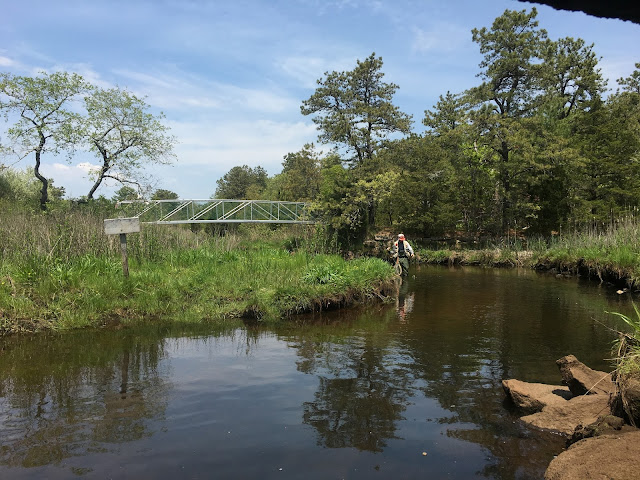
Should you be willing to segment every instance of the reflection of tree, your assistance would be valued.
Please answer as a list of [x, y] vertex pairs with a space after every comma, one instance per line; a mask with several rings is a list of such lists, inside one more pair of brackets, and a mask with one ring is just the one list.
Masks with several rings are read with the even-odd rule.
[[153, 433], [148, 427], [148, 421], [163, 415], [166, 399], [166, 386], [163, 379], [158, 376], [156, 365], [149, 365], [148, 360], [152, 358], [157, 361], [159, 357], [154, 345], [147, 350], [140, 350], [139, 345], [132, 353], [126, 345], [122, 353], [121, 360], [114, 362], [113, 368], [105, 373], [110, 377], [102, 385], [110, 385], [104, 392], [102, 399], [102, 412], [93, 425], [91, 435], [92, 441], [116, 444], [140, 439]]
[[370, 312], [357, 320], [357, 324], [363, 323], [368, 324], [366, 333], [357, 329], [357, 325], [332, 330], [329, 336], [325, 327], [295, 338], [295, 346], [300, 357], [298, 368], [301, 372], [319, 375], [319, 382], [314, 401], [304, 403], [303, 421], [315, 428], [319, 436], [318, 443], [329, 448], [354, 447], [358, 449], [376, 452], [382, 451], [389, 439], [395, 438], [396, 423], [400, 420], [408, 402], [412, 378], [408, 369], [400, 365], [401, 357], [389, 346], [388, 323]]
[[164, 341], [160, 335], [140, 336], [122, 335], [111, 332], [67, 335], [57, 338], [35, 337], [29, 341], [13, 340], [0, 360], [0, 429], [3, 433], [0, 461], [2, 465], [28, 467], [62, 463], [65, 459], [98, 450], [117, 450], [119, 444], [135, 440], [152, 434], [151, 421], [163, 417], [166, 406], [168, 385], [158, 370], [158, 365], [164, 356]]
[[587, 302], [573, 285], [558, 283], [557, 279], [537, 278], [534, 272], [461, 268], [451, 275], [441, 275], [442, 269], [432, 269], [437, 276], [427, 276], [423, 294], [417, 297], [411, 322], [404, 326], [404, 345], [414, 360], [413, 373], [422, 383], [425, 397], [436, 399], [441, 407], [451, 412], [451, 417], [440, 419], [441, 423], [449, 425], [447, 433], [449, 437], [474, 443], [482, 447], [487, 455], [486, 467], [477, 474], [492, 478], [541, 478], [548, 463], [563, 447], [563, 440], [554, 435], [532, 431], [522, 426], [503, 404], [505, 396], [500, 381], [505, 378], [516, 378], [532, 382], [560, 382], [554, 361], [569, 352], [583, 352], [593, 357], [598, 354], [598, 348], [609, 343], [605, 329], [594, 329], [591, 321], [575, 307], [581, 302]]
[[405, 409], [406, 393], [394, 389], [384, 379], [371, 381], [367, 379], [353, 378], [335, 378], [331, 379], [320, 377], [320, 384], [315, 395], [316, 401], [304, 403], [303, 422], [313, 426], [319, 434], [319, 443], [330, 448], [352, 447], [373, 452], [382, 451], [387, 439], [395, 438], [395, 422], [402, 419], [401, 412]]

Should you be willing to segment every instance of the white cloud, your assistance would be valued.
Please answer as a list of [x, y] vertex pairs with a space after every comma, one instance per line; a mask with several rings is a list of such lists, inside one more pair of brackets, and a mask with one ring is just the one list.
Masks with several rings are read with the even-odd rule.
[[254, 122], [248, 121], [239, 121], [206, 126], [200, 123], [171, 123], [172, 132], [183, 141], [176, 148], [179, 168], [189, 168], [204, 165], [216, 164], [221, 166], [225, 172], [237, 165], [262, 166], [271, 173], [279, 173], [284, 154], [300, 150], [305, 143], [313, 142], [318, 134], [314, 124], [301, 122], [293, 123], [259, 120]]
[[461, 48], [471, 42], [471, 37], [468, 30], [457, 25], [445, 22], [441, 22], [426, 30], [416, 27], [412, 28], [413, 34], [413, 38], [411, 47], [414, 52], [419, 53], [448, 54]]
[[614, 92], [619, 86], [617, 83], [617, 79], [621, 78], [625, 78], [631, 75], [635, 69], [634, 60], [627, 57], [622, 57], [620, 58], [610, 58], [604, 59], [598, 64], [602, 71], [602, 75], [608, 82], [608, 88]]
[[70, 166], [58, 163], [54, 163], [52, 166], [54, 170], [58, 171], [67, 172], [71, 170], [71, 168]]
[[239, 109], [270, 113], [279, 113], [299, 107], [299, 100], [267, 87], [263, 88], [243, 87], [214, 81], [176, 71], [171, 74], [150, 74], [126, 70], [118, 70], [114, 73], [138, 84], [133, 89], [144, 93], [147, 97], [148, 102], [162, 109], [187, 110], [210, 110], [231, 111]]
[[324, 76], [324, 73], [328, 71], [342, 71], [351, 70], [356, 66], [356, 61], [355, 57], [343, 57], [339, 59], [333, 58], [326, 58], [310, 56], [292, 56], [280, 61], [277, 65], [284, 73], [293, 78], [304, 88], [314, 88], [317, 86], [316, 81]]
[[0, 56], [0, 66], [5, 67], [10, 67], [14, 65], [16, 63], [11, 59], [9, 58], [4, 56]]
[[78, 164], [77, 163], [76, 168], [85, 172], [85, 174], [90, 174], [100, 169], [100, 165], [95, 165], [88, 162], [82, 162]]
[[86, 168], [71, 164], [54, 163], [50, 164], [42, 164], [42, 171], [45, 176], [54, 180], [54, 185], [60, 187], [64, 187], [66, 196], [76, 198], [87, 194], [91, 188], [92, 182], [88, 179]]

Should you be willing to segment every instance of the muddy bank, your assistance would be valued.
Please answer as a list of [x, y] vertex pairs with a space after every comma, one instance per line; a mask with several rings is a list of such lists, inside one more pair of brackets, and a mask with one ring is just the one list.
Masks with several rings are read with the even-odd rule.
[[523, 414], [521, 421], [534, 428], [566, 436], [568, 448], [552, 461], [545, 475], [546, 480], [572, 480], [588, 478], [627, 479], [640, 477], [640, 431], [635, 427], [637, 423], [636, 412], [626, 407], [636, 405], [640, 398], [636, 398], [636, 389], [627, 386], [637, 384], [637, 378], [617, 378], [610, 373], [592, 370], [569, 354], [556, 362], [559, 369], [562, 386], [523, 382], [515, 379], [503, 380], [503, 387], [508, 398]]

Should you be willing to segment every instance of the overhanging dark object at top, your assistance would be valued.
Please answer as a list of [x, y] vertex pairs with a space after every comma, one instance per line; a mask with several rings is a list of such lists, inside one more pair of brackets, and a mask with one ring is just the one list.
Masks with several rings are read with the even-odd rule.
[[640, 24], [640, 2], [637, 0], [619, 0], [599, 1], [595, 0], [591, 1], [569, 0], [541, 0], [539, 1], [528, 1], [525, 3], [534, 3], [547, 5], [559, 10], [580, 11], [593, 16], [608, 18], [615, 18], [629, 21]]

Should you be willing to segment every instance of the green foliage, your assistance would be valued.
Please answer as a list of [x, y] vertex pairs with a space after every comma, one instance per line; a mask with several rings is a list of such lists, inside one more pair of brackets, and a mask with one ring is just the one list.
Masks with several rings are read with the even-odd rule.
[[132, 200], [136, 200], [139, 198], [139, 194], [137, 190], [129, 186], [126, 185], [116, 190], [112, 198], [115, 201]]
[[640, 311], [635, 303], [633, 305], [636, 316], [637, 317], [633, 318], [617, 312], [605, 312], [616, 316], [622, 320], [630, 329], [630, 333], [620, 333], [618, 340], [614, 342], [617, 366], [617, 371], [622, 374], [633, 373], [638, 373], [640, 370]]
[[[95, 181], [86, 197], [91, 200], [104, 179], [108, 178], [141, 186], [147, 180], [143, 174], [143, 167], [149, 163], [168, 163], [174, 159], [172, 149], [176, 139], [167, 134], [168, 128], [162, 124], [163, 116], [148, 113], [149, 106], [143, 100], [124, 90], [117, 88], [106, 90], [94, 86], [85, 81], [80, 75], [63, 72], [48, 73], [42, 72], [35, 77], [15, 76], [5, 73], [0, 74], [0, 112], [8, 122], [15, 121], [8, 129], [10, 145], [1, 147], [4, 153], [10, 152], [19, 158], [23, 158], [33, 153], [35, 158], [33, 172], [40, 184], [40, 207], [45, 210], [50, 196], [54, 198], [63, 196], [64, 190], [52, 188], [50, 179], [45, 178], [40, 172], [44, 154], [66, 152], [71, 157], [75, 151], [84, 147], [98, 156], [101, 161], [101, 166], [90, 173]], [[77, 104], [81, 96], [84, 96], [84, 105]]]
[[139, 180], [145, 167], [151, 163], [166, 164], [174, 160], [173, 147], [177, 140], [168, 134], [168, 128], [161, 122], [164, 118], [163, 114], [155, 115], [148, 113], [149, 105], [142, 99], [121, 88], [103, 89], [94, 87], [85, 98], [86, 115], [78, 120], [78, 134], [88, 147], [101, 161], [101, 167], [91, 172], [94, 182], [87, 196], [90, 200], [105, 178], [109, 178], [124, 182], [140, 184]]
[[640, 95], [640, 62], [635, 63], [635, 70], [630, 76], [625, 78], [621, 78], [617, 80], [618, 84], [623, 87], [623, 90], [629, 93], [634, 93]]
[[178, 194], [172, 191], [164, 189], [157, 189], [151, 196], [152, 201], [153, 200], [166, 200], [177, 199], [179, 198]]
[[318, 80], [318, 86], [312, 97], [302, 102], [301, 111], [304, 115], [314, 115], [313, 120], [319, 127], [321, 142], [343, 145], [354, 154], [353, 161], [358, 165], [372, 159], [386, 137], [393, 132], [408, 133], [412, 117], [401, 112], [392, 102], [392, 98], [398, 86], [392, 83], [386, 83], [382, 81], [384, 75], [381, 71], [383, 61], [373, 53], [363, 61], [358, 60], [355, 68], [349, 72], [326, 72], [326, 78]]
[[338, 261], [328, 263], [324, 263], [320, 265], [311, 265], [303, 274], [302, 278], [305, 283], [312, 284], [319, 284], [321, 285], [332, 284], [336, 286], [342, 286], [345, 278], [343, 270], [343, 265], [338, 264]]
[[258, 166], [253, 169], [244, 164], [243, 166], [236, 166], [230, 169], [221, 179], [217, 180], [217, 186], [215, 194], [215, 198], [228, 199], [258, 199], [267, 185], [267, 173], [262, 167]]
[[540, 77], [542, 86], [546, 90], [541, 105], [547, 115], [560, 119], [567, 118], [575, 112], [588, 110], [599, 103], [606, 86], [599, 69], [597, 67], [598, 59], [592, 45], [586, 45], [584, 40], [567, 37], [554, 42], [548, 40], [543, 48]]
[[623, 314], [616, 312], [605, 312], [617, 316], [625, 322], [631, 329], [631, 334], [637, 338], [640, 337], [640, 311], [635, 303], [633, 305], [637, 318], [633, 319]]
[[55, 154], [64, 151], [70, 152], [75, 148], [74, 137], [76, 130], [75, 126], [80, 116], [73, 109], [71, 104], [80, 95], [88, 90], [89, 86], [80, 75], [63, 72], [48, 73], [42, 72], [36, 77], [16, 76], [0, 72], [0, 113], [7, 119], [15, 119], [15, 123], [8, 128], [8, 135], [11, 142], [11, 149], [18, 157], [23, 158], [32, 153], [35, 155], [34, 174], [41, 184], [39, 206], [44, 210], [49, 200], [49, 180], [40, 173], [42, 155], [47, 152]]
[[310, 201], [316, 198], [320, 188], [321, 160], [313, 144], [306, 144], [299, 152], [289, 153], [284, 157], [283, 167], [280, 177], [277, 196], [277, 200], [294, 201]]
[[422, 260], [428, 263], [433, 263], [438, 264], [445, 263], [449, 262], [452, 257], [452, 252], [449, 250], [428, 250], [420, 249], [415, 252], [419, 255]]
[[[24, 170], [20, 170], [13, 168], [7, 168], [0, 171], [0, 200], [5, 200], [21, 206], [25, 206], [31, 208], [39, 206], [41, 185], [35, 176], [33, 168], [28, 168]], [[48, 195], [51, 200], [60, 200], [64, 194], [64, 188], [54, 187], [52, 179], [48, 179]]]
[[[539, 26], [536, 9], [517, 11], [507, 10], [488, 27], [472, 29], [472, 37], [483, 57], [479, 65], [479, 84], [463, 92], [445, 92], [422, 119], [427, 131], [422, 135], [410, 135], [411, 118], [392, 104], [399, 86], [384, 81], [382, 59], [372, 54], [349, 71], [325, 73], [312, 96], [302, 102], [301, 113], [311, 116], [319, 131], [319, 140], [336, 148], [324, 157], [310, 143], [284, 157], [282, 172], [270, 178], [262, 167], [234, 166], [217, 183], [216, 198], [304, 200], [312, 202], [317, 216], [324, 224], [312, 247], [318, 251], [359, 250], [364, 239], [376, 229], [401, 230], [420, 237], [537, 237], [589, 227], [601, 232], [640, 203], [640, 63], [630, 76], [618, 79], [619, 90], [607, 96], [594, 45], [570, 37], [553, 39]], [[128, 182], [113, 199], [148, 198], [142, 167], [156, 157], [168, 161], [173, 143], [159, 116], [150, 116], [146, 103], [123, 89], [94, 89], [78, 76], [61, 73], [34, 77], [0, 76], [0, 108], [8, 121], [15, 122], [9, 129], [11, 145], [2, 145], [3, 153], [36, 154], [35, 181], [30, 182], [10, 169], [0, 170], [0, 199], [29, 208], [65, 193], [39, 174], [42, 153], [71, 151], [85, 140], [104, 161], [100, 172], [96, 171], [96, 187], [106, 175]], [[208, 230], [218, 235], [236, 231], [238, 227], [192, 227], [193, 232]], [[18, 108], [29, 103], [33, 123], [18, 119]], [[160, 189], [151, 197], [170, 201], [176, 194]], [[85, 94], [86, 115], [77, 114], [83, 107], [73, 103], [80, 93]], [[50, 109], [56, 125], [38, 122]], [[619, 250], [619, 261], [627, 265], [630, 254]], [[153, 255], [140, 246], [133, 245], [137, 255]], [[46, 131], [52, 134], [39, 144]], [[68, 208], [61, 201], [54, 208]]]
[[[127, 235], [130, 276], [123, 278], [118, 237], [104, 235], [102, 219], [113, 214], [100, 200], [83, 203], [67, 203], [65, 208], [51, 208], [47, 213], [6, 208], [0, 212], [3, 220], [0, 224], [0, 332], [30, 331], [45, 328], [63, 329], [99, 325], [112, 322], [114, 318], [124, 323], [149, 321], [162, 323], [216, 321], [244, 316], [267, 320], [276, 320], [291, 313], [322, 307], [325, 298], [338, 298], [347, 303], [356, 298], [362, 299], [392, 276], [388, 263], [374, 259], [362, 259], [349, 263], [338, 256], [318, 253], [328, 248], [325, 235], [303, 226], [284, 226], [246, 225], [237, 228], [243, 239], [227, 231], [225, 235], [210, 235], [203, 231], [194, 232], [186, 226], [161, 226], [145, 225], [140, 233]], [[314, 269], [336, 271], [340, 276], [340, 282], [308, 282], [303, 279]]]
[[[0, 290], [0, 311], [9, 322], [3, 329], [41, 328], [44, 323], [55, 330], [99, 325], [109, 319], [118, 318], [122, 323], [150, 321], [168, 323], [178, 321], [199, 322], [229, 318], [250, 317], [266, 321], [275, 321], [291, 313], [320, 308], [326, 298], [349, 302], [355, 297], [363, 298], [392, 277], [393, 272], [387, 263], [377, 259], [361, 259], [348, 262], [337, 256], [312, 255], [302, 252], [294, 254], [262, 242], [255, 242], [232, 246], [233, 239], [219, 239], [192, 249], [173, 248], [158, 255], [150, 255], [130, 261], [130, 278], [123, 278], [119, 258], [113, 255], [102, 257], [87, 255], [66, 260], [54, 258], [48, 261], [35, 256], [19, 261], [4, 262], [0, 276], [2, 283]], [[20, 323], [26, 315], [39, 320], [36, 324]]]
[[441, 234], [454, 225], [459, 217], [459, 212], [455, 210], [454, 195], [458, 188], [454, 183], [454, 170], [444, 149], [440, 148], [439, 140], [427, 137], [412, 136], [406, 139], [389, 143], [386, 150], [380, 153], [378, 159], [381, 165], [387, 165], [385, 169], [376, 175], [368, 184], [371, 190], [371, 196], [376, 203], [377, 221], [399, 231], [416, 232], [429, 236]]
[[313, 209], [317, 212], [319, 217], [328, 227], [327, 233], [329, 237], [335, 237], [337, 244], [344, 248], [352, 248], [361, 243], [366, 234], [368, 217], [368, 203], [366, 197], [357, 185], [354, 171], [344, 167], [340, 159], [335, 153], [326, 157], [322, 161], [320, 190], [315, 202], [313, 202]]

